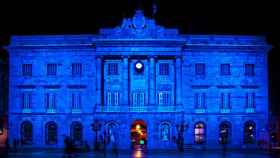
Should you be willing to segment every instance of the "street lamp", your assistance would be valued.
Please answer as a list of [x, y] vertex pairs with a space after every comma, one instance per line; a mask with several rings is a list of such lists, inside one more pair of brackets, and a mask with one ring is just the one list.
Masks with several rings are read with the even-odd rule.
[[102, 130], [101, 129], [101, 125], [102, 126], [100, 122], [96, 119], [95, 118], [94, 123], [91, 124], [92, 129], [95, 133], [95, 147], [94, 148], [96, 152], [99, 148], [97, 138], [98, 140], [98, 131]]

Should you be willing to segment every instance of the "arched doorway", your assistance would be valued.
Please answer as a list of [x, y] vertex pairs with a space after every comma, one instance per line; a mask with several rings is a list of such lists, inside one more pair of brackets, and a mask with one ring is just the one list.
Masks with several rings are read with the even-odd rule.
[[131, 146], [133, 149], [146, 148], [147, 142], [147, 126], [145, 122], [141, 120], [136, 120], [136, 122], [135, 120], [131, 126], [131, 131], [130, 129], [131, 137]]

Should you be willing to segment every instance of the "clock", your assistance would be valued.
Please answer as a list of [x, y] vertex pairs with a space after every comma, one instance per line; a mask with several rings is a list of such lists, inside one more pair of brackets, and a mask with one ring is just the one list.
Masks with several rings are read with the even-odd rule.
[[144, 67], [143, 63], [141, 61], [137, 61], [135, 64], [135, 70], [138, 72], [142, 72]]

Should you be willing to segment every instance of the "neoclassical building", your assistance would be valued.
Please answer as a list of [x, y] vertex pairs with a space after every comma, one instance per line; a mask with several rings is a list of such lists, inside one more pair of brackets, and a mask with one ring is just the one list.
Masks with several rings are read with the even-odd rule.
[[97, 35], [46, 35], [12, 36], [9, 48], [10, 63], [9, 122], [9, 140], [19, 139], [24, 146], [39, 147], [63, 147], [64, 136], [70, 136], [77, 144], [86, 141], [92, 146], [103, 138], [107, 139], [108, 146], [117, 141], [119, 149], [127, 149], [139, 145], [145, 145], [149, 149], [175, 149], [179, 142], [183, 142], [184, 146], [196, 148], [220, 148], [223, 143], [232, 148], [256, 148], [262, 142], [268, 142], [267, 126], [268, 122], [268, 62], [267, 58], [270, 47], [264, 37], [256, 36], [216, 35], [180, 35], [177, 29], [168, 29], [158, 25], [155, 21], [144, 16], [142, 10], [137, 10], [134, 16], [130, 18], [124, 18], [121, 25], [114, 28], [101, 29]]

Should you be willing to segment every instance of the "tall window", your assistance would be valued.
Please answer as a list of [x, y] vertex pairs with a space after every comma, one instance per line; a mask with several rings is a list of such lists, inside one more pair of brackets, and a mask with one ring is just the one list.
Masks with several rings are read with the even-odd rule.
[[145, 94], [142, 92], [137, 92], [133, 93], [133, 105], [136, 106], [143, 106], [145, 102]]
[[255, 107], [255, 97], [256, 99], [255, 93], [246, 93], [246, 108], [254, 109]]
[[108, 124], [107, 122], [106, 128], [107, 126], [107, 131], [109, 139], [109, 142], [108, 143], [112, 142], [116, 142], [118, 139], [118, 133], [119, 125], [115, 122], [109, 122]]
[[195, 142], [196, 144], [200, 144], [204, 143], [206, 138], [204, 137], [206, 137], [205, 134], [206, 136], [205, 124], [201, 122], [199, 122], [195, 124], [195, 132], [194, 130], [195, 138]]
[[24, 144], [32, 144], [33, 136], [33, 127], [31, 122], [27, 121], [26, 121], [22, 123], [21, 126], [21, 142]]
[[221, 93], [221, 104], [220, 108], [223, 109], [230, 109], [231, 107], [231, 93]]
[[48, 122], [46, 125], [45, 130], [46, 128], [46, 136], [45, 134], [46, 138], [46, 144], [56, 144], [57, 142], [57, 126], [55, 122]]
[[163, 91], [159, 92], [159, 97], [158, 95], [159, 99], [159, 105], [166, 105], [170, 104], [170, 93], [166, 91]]
[[80, 63], [72, 63], [72, 76], [81, 76], [82, 74], [82, 64]]
[[108, 63], [108, 75], [118, 75], [119, 71], [118, 73], [118, 63]]
[[193, 104], [195, 104], [195, 108], [198, 109], [205, 109], [206, 107], [206, 93], [195, 93], [195, 98], [194, 99], [195, 103]]
[[161, 141], [170, 141], [170, 124], [169, 124], [165, 122], [161, 124], [160, 127], [160, 135], [161, 137], [160, 136]]
[[53, 76], [57, 75], [57, 64], [47, 64], [47, 75], [49, 76]]
[[32, 64], [23, 64], [22, 67], [22, 75], [25, 76], [32, 76]]
[[245, 64], [245, 76], [255, 76], [255, 69], [254, 66], [255, 68], [254, 64]]
[[169, 75], [169, 64], [167, 63], [160, 63], [159, 66], [159, 75]]
[[247, 121], [246, 123], [245, 121], [244, 128], [244, 144], [251, 144], [255, 143], [256, 137], [256, 126], [254, 122], [252, 121]]
[[56, 94], [54, 93], [46, 93], [45, 96], [45, 105], [47, 109], [48, 110], [52, 110], [56, 109]]
[[30, 93], [22, 93], [21, 100], [22, 98], [22, 106], [23, 110], [27, 109], [31, 109], [32, 107], [32, 94]]
[[198, 63], [196, 64], [195, 65], [195, 74], [201, 76], [205, 76], [206, 71], [205, 70], [205, 64], [203, 63]]
[[219, 143], [223, 144], [227, 144], [230, 143], [231, 133], [231, 126], [230, 122], [225, 121], [221, 123], [219, 127]]
[[119, 105], [119, 92], [115, 91], [111, 92], [108, 92], [107, 95], [107, 105]]
[[82, 104], [82, 100], [81, 93], [72, 93], [72, 109], [81, 109]]
[[71, 125], [71, 137], [73, 141], [74, 139], [74, 142], [82, 143], [82, 133], [83, 131], [82, 124], [78, 122], [73, 122]]
[[220, 75], [225, 76], [226, 75], [230, 75], [231, 73], [230, 68], [230, 64], [221, 64], [220, 71]]

